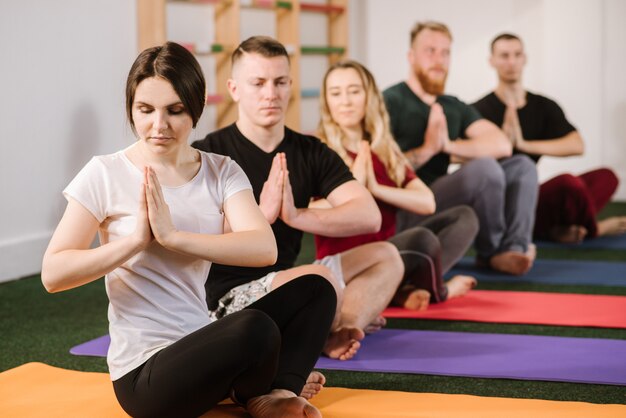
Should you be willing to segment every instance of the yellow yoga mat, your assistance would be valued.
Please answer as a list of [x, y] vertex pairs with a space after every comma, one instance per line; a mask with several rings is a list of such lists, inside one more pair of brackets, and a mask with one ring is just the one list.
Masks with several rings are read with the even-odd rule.
[[[626, 405], [602, 405], [579, 402], [567, 402], [503, 398], [493, 398], [463, 395], [431, 394], [335, 388], [326, 388], [313, 401], [326, 418], [383, 418], [387, 417], [418, 418], [505, 418], [541, 418], [607, 418], [626, 417]], [[0, 374], [0, 417], [127, 417], [116, 401], [108, 375], [104, 373], [95, 373], [66, 370], [39, 363], [29, 363]], [[242, 418], [248, 416], [240, 408], [230, 404], [223, 404], [202, 417], [207, 418]]]

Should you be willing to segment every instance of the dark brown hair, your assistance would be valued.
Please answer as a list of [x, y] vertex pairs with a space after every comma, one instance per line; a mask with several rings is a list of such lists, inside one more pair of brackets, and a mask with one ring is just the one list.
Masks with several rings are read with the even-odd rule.
[[206, 92], [206, 83], [200, 65], [191, 52], [177, 43], [168, 42], [160, 46], [149, 48], [141, 52], [130, 69], [126, 85], [126, 113], [133, 132], [136, 134], [132, 113], [132, 107], [137, 87], [145, 78], [159, 77], [169, 81], [185, 107], [185, 112], [190, 116], [195, 127], [204, 109]]
[[283, 56], [286, 57], [289, 63], [289, 55], [284, 45], [273, 38], [266, 36], [254, 36], [247, 39], [240, 44], [231, 55], [231, 69], [234, 65], [245, 53], [256, 53], [266, 58], [270, 58]]
[[490, 45], [491, 52], [493, 53], [495, 43], [499, 41], [500, 40], [517, 40], [521, 43], [522, 42], [520, 38], [518, 36], [511, 33], [502, 33], [498, 35], [492, 40], [492, 41]]

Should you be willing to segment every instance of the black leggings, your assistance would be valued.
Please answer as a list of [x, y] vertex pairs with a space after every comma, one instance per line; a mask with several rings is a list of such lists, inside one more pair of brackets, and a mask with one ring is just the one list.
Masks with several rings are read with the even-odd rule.
[[336, 294], [330, 282], [317, 275], [305, 275], [278, 288], [241, 311], [222, 318], [188, 335], [157, 353], [139, 367], [113, 382], [115, 393], [123, 409], [130, 415], [136, 417], [175, 417], [200, 416], [234, 392], [235, 397], [244, 404], [251, 398], [268, 393], [271, 389], [287, 389], [299, 395], [320, 354], [329, 332], [336, 308]]

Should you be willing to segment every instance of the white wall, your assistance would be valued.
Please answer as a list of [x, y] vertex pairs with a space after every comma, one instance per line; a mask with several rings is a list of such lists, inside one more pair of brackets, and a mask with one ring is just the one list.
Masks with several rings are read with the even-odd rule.
[[496, 34], [505, 31], [517, 32], [524, 40], [527, 54], [529, 58], [525, 74], [525, 83], [529, 89], [551, 97], [561, 104], [569, 120], [578, 128], [586, 142], [586, 153], [583, 157], [561, 158], [542, 158], [539, 166], [540, 178], [544, 179], [565, 171], [578, 173], [604, 164], [616, 170], [623, 180], [616, 197], [622, 200], [626, 199], [626, 31], [623, 22], [626, 11], [626, 2], [614, 0], [474, 0], [470, 2], [463, 0], [386, 0], [368, 0], [366, 12], [367, 40], [366, 62], [383, 88], [405, 79], [409, 71], [406, 56], [408, 49], [410, 29], [416, 21], [431, 19], [445, 22], [453, 33], [452, 62], [447, 87], [448, 92], [468, 102], [473, 102], [494, 88], [496, 83], [495, 73], [488, 65], [489, 43]]
[[[40, 272], [42, 254], [65, 206], [61, 191], [92, 155], [113, 152], [131, 143], [133, 139], [125, 121], [123, 92], [127, 72], [136, 55], [136, 16], [134, 0], [0, 0], [0, 50], [2, 61], [0, 68], [0, 133], [0, 282]], [[487, 63], [489, 41], [498, 31], [509, 30], [519, 33], [525, 40], [529, 59], [526, 80], [530, 88], [556, 98], [586, 139], [587, 155], [581, 158], [545, 161], [540, 166], [542, 177], [576, 166], [575, 172], [604, 163], [616, 169], [626, 183], [626, 28], [623, 24], [626, 2], [619, 0], [441, 0], [437, 2], [421, 0], [356, 0], [350, 4], [350, 54], [373, 70], [382, 88], [404, 79], [407, 73], [406, 56], [409, 29], [415, 21], [429, 18], [442, 20], [450, 25], [455, 37], [449, 91], [467, 101], [474, 101], [494, 86], [495, 78]], [[242, 25], [242, 35], [273, 34], [272, 19], [253, 19]], [[317, 118], [317, 100], [303, 105], [303, 130], [313, 129]], [[324, 30], [318, 24], [304, 22], [301, 36], [313, 42]], [[303, 75], [303, 87], [316, 87], [320, 63], [311, 63], [311, 75]], [[201, 136], [211, 125], [212, 114], [209, 107], [195, 136]], [[185, 27], [168, 28], [180, 37], [188, 37]], [[626, 186], [622, 185], [618, 197], [626, 200]], [[211, 17], [210, 11], [204, 11], [195, 18]], [[195, 26], [195, 21], [184, 19], [187, 27]]]
[[61, 191], [92, 155], [116, 150], [130, 143], [130, 136], [125, 124], [123, 91], [126, 76], [136, 52], [135, 15], [134, 2], [126, 0], [110, 0], [105, 2], [96, 0], [26, 0], [14, 1], [2, 0], [0, 4], [0, 47], [1, 55], [0, 78], [2, 85], [0, 100], [0, 123], [2, 135], [0, 153], [0, 187], [2, 199], [0, 206], [0, 281], [39, 272], [43, 252], [65, 206]]
[[626, 15], [626, 2], [622, 0], [605, 0], [603, 11], [604, 22], [603, 41], [601, 46], [603, 67], [603, 83], [601, 91], [603, 95], [602, 115], [601, 119], [602, 135], [606, 142], [600, 155], [602, 163], [616, 169], [622, 181], [618, 194], [622, 200], [626, 200], [626, 25], [624, 25], [624, 19]]

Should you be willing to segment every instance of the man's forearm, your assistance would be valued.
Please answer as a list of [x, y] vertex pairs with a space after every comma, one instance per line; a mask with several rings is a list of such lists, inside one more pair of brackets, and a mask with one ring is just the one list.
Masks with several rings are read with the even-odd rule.
[[333, 208], [302, 208], [297, 210], [297, 216], [285, 222], [291, 227], [308, 233], [333, 237], [344, 237], [378, 232], [381, 224], [381, 216], [377, 206], [372, 197], [370, 202], [363, 202], [359, 199]]
[[474, 138], [467, 140], [461, 140], [451, 141], [445, 145], [444, 151], [454, 157], [461, 160], [468, 160], [483, 157], [501, 158], [508, 157], [512, 154], [512, 145], [504, 136], [504, 134], [500, 134], [503, 139], [498, 138], [494, 139], [488, 137]]
[[422, 145], [421, 147], [413, 148], [403, 153], [408, 160], [414, 170], [416, 170], [426, 163], [435, 155], [432, 151]]

